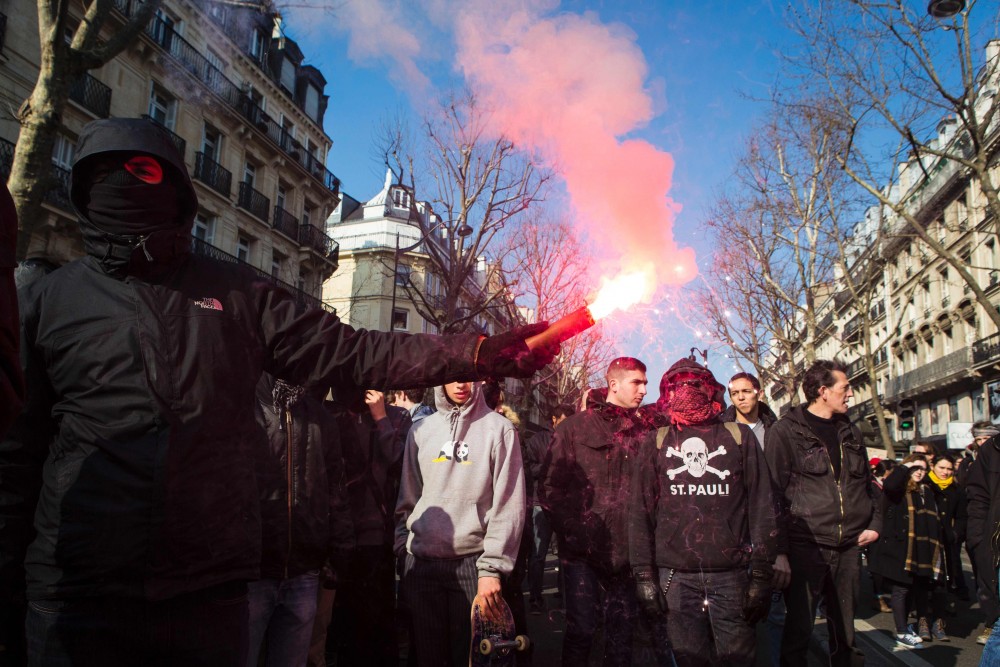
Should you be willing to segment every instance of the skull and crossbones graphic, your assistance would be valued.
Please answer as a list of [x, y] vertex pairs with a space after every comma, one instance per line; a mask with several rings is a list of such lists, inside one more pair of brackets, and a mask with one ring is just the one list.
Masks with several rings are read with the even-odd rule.
[[673, 480], [675, 476], [685, 471], [689, 472], [694, 478], [700, 478], [709, 471], [724, 480], [731, 472], [727, 470], [721, 471], [707, 464], [714, 457], [727, 453], [723, 445], [713, 452], [708, 453], [706, 442], [700, 438], [695, 437], [685, 440], [681, 445], [680, 450], [673, 447], [667, 448], [667, 457], [674, 456], [683, 460], [685, 465], [667, 472], [668, 477]]

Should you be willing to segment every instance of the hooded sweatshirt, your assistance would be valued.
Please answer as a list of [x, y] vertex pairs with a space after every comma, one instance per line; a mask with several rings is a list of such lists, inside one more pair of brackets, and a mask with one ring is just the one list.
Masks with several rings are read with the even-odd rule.
[[476, 555], [479, 575], [496, 577], [512, 572], [525, 519], [525, 496], [521, 452], [516, 431], [510, 421], [486, 407], [480, 383], [473, 383], [471, 396], [463, 406], [456, 406], [447, 399], [443, 387], [434, 388], [437, 412], [414, 426], [407, 439], [399, 499], [396, 509], [397, 524], [395, 550], [398, 555], [405, 551], [423, 559], [453, 559]]

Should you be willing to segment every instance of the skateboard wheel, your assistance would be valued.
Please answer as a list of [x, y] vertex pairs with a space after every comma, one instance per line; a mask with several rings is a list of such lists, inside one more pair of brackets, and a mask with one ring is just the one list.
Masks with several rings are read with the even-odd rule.
[[530, 639], [525, 635], [517, 635], [514, 640], [515, 642], [515, 647], [517, 651], [523, 651], [527, 650], [530, 646]]
[[492, 642], [488, 639], [484, 639], [480, 641], [479, 650], [482, 655], [491, 655], [493, 648]]

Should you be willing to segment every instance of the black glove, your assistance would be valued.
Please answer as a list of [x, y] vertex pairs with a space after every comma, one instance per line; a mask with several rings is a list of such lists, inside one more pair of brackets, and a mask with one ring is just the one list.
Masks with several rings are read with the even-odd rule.
[[530, 351], [524, 339], [543, 332], [548, 326], [547, 321], [515, 328], [515, 329], [483, 339], [480, 344], [476, 360], [476, 371], [485, 377], [512, 377], [527, 378], [551, 362], [559, 352], [559, 346], [542, 346]]
[[653, 568], [636, 568], [634, 574], [637, 596], [640, 606], [647, 615], [655, 618], [667, 610], [666, 602], [660, 590], [657, 576]]
[[754, 625], [764, 619], [768, 615], [771, 603], [772, 588], [771, 583], [772, 573], [768, 570], [756, 568], [752, 569], [750, 581], [747, 588], [743, 604], [743, 617], [749, 624]]

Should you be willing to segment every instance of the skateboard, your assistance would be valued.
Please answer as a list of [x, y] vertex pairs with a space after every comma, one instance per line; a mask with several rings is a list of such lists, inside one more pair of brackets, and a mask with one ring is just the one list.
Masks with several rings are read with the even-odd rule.
[[470, 650], [470, 667], [512, 667], [515, 662], [514, 651], [526, 651], [531, 644], [527, 635], [514, 635], [515, 627], [513, 616], [506, 602], [500, 598], [502, 620], [498, 622], [488, 620], [484, 615], [483, 602], [480, 596], [475, 597], [471, 611], [472, 636]]

